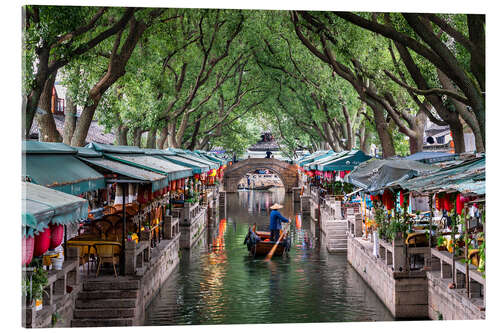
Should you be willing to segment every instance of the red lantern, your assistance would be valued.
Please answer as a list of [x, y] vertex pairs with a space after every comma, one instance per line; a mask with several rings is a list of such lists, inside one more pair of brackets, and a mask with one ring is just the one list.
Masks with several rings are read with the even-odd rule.
[[458, 194], [456, 198], [456, 208], [457, 214], [462, 214], [462, 213], [464, 206], [465, 202], [465, 198], [459, 194]]
[[33, 257], [34, 249], [35, 238], [33, 237], [26, 238], [26, 236], [23, 236], [22, 243], [22, 265], [28, 265], [31, 261]]
[[400, 191], [399, 202], [400, 200], [400, 207], [404, 207], [404, 195], [402, 191]]
[[49, 248], [51, 239], [51, 230], [52, 229], [48, 228], [42, 232], [38, 234], [35, 238], [34, 256], [40, 256], [44, 254]]
[[184, 187], [185, 185], [185, 178], [182, 178], [181, 181], [181, 186]]
[[443, 208], [448, 212], [450, 212], [452, 208], [451, 199], [450, 201], [450, 196], [447, 192], [443, 197]]
[[49, 249], [50, 250], [52, 250], [59, 246], [62, 242], [64, 233], [64, 227], [63, 225], [59, 225], [49, 224], [51, 236]]
[[345, 175], [345, 172], [344, 171], [340, 171], [339, 174], [340, 178], [342, 178], [343, 179]]
[[194, 178], [197, 180], [201, 179], [200, 178], [200, 174], [194, 174]]
[[436, 195], [435, 202], [435, 204], [436, 210], [440, 211], [442, 208], [441, 201], [439, 197], [439, 196]]
[[176, 183], [178, 182], [174, 181], [172, 183], [171, 181], [170, 187], [172, 191], [175, 191], [176, 189]]
[[392, 210], [394, 207], [394, 201], [392, 192], [390, 190], [386, 189], [383, 194], [382, 197], [383, 204], [384, 204], [387, 210]]
[[182, 181], [181, 179], [177, 179], [176, 183], [177, 181], [176, 187], [178, 188], [176, 189], [181, 189], [182, 187]]

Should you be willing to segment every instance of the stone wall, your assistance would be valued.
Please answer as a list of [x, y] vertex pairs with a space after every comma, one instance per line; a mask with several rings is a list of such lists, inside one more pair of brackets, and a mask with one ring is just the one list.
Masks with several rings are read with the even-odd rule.
[[371, 251], [372, 247], [364, 245], [354, 237], [349, 236], [347, 242], [348, 252], [348, 261], [373, 290], [390, 311], [396, 319], [405, 319], [428, 318], [427, 289], [427, 280], [424, 272], [393, 272], [391, 267], [386, 264], [385, 260], [374, 257]]
[[427, 272], [428, 286], [429, 291], [428, 298], [429, 307], [428, 308], [429, 313], [428, 315], [431, 319], [436, 320], [440, 319], [447, 320], [460, 320], [485, 319], [485, 312], [480, 310], [471, 300], [467, 298], [457, 290], [448, 288], [448, 284], [452, 279], [442, 279], [439, 271], [432, 271]]
[[271, 158], [251, 158], [234, 163], [234, 164], [225, 169], [223, 182], [224, 184], [224, 190], [227, 192], [236, 192], [238, 183], [247, 173], [260, 169], [267, 169], [272, 171], [278, 175], [284, 185], [286, 192], [290, 192], [293, 188], [298, 186], [298, 177], [297, 166], [283, 161]]
[[138, 325], [142, 325], [144, 321], [145, 309], [157, 294], [163, 284], [177, 266], [179, 262], [179, 233], [172, 240], [160, 242], [159, 246], [152, 249], [151, 258], [148, 268], [142, 277], [140, 277], [140, 290], [138, 295], [137, 306], [138, 311], [136, 311], [137, 316], [135, 321]]

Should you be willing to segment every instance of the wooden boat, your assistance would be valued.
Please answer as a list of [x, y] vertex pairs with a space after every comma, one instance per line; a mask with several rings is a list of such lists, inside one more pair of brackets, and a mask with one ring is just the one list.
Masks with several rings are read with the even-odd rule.
[[257, 186], [252, 189], [254, 190], [267, 190], [275, 186], [276, 185], [271, 184], [269, 185]]
[[[260, 256], [266, 256], [272, 248], [276, 243], [276, 242], [270, 240], [270, 232], [260, 231], [256, 231], [252, 228], [250, 228], [244, 242], [245, 245], [247, 245], [248, 250], [253, 257]], [[279, 243], [276, 250], [274, 254], [276, 256], [282, 255], [290, 250], [290, 240], [288, 236]]]

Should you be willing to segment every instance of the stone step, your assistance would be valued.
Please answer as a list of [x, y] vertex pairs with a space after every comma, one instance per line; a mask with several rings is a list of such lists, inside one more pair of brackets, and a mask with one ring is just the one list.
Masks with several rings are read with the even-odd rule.
[[135, 308], [110, 308], [88, 309], [82, 309], [76, 308], [74, 311], [74, 319], [99, 319], [122, 318], [133, 318], [135, 315]]
[[112, 299], [136, 299], [139, 290], [133, 289], [129, 290], [106, 290], [84, 291], [80, 292], [77, 299], [86, 300]]
[[135, 308], [136, 304], [136, 299], [129, 298], [127, 299], [86, 299], [88, 300], [78, 299], [76, 301], [75, 308], [80, 309], [94, 309], [117, 308]]
[[130, 290], [139, 289], [139, 280], [127, 280], [125, 281], [90, 281], [84, 282], [83, 291], [107, 290]]
[[103, 327], [124, 326], [133, 326], [133, 319], [129, 318], [117, 318], [115, 319], [73, 319], [71, 322], [71, 327]]

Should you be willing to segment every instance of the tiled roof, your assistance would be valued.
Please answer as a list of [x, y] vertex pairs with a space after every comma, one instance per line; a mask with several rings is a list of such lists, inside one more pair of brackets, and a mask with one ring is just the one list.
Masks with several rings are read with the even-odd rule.
[[[86, 138], [86, 143], [93, 142], [105, 144], [113, 144], [115, 140], [115, 137], [113, 133], [104, 133], [104, 127], [98, 124], [97, 121], [92, 121]], [[64, 122], [64, 116], [60, 115], [54, 115], [54, 118], [58, 132], [63, 136]], [[30, 132], [30, 139], [38, 138], [39, 127], [35, 117]]]

